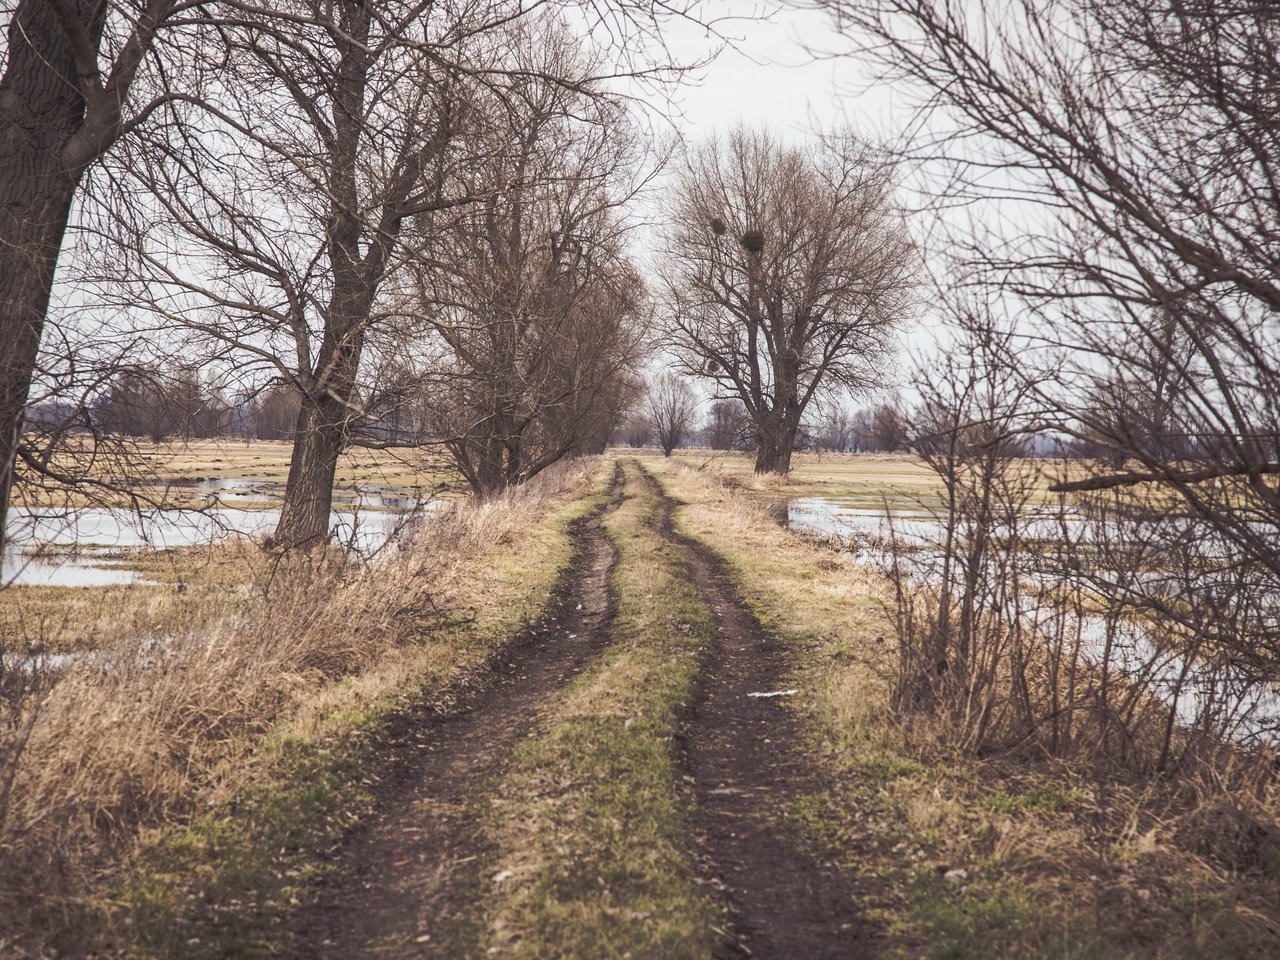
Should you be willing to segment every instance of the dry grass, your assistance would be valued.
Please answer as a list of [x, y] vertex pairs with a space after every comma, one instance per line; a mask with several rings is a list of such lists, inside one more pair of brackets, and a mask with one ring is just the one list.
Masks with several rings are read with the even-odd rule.
[[1188, 781], [1140, 780], [1120, 768], [1024, 757], [974, 757], [950, 749], [948, 731], [896, 722], [891, 707], [895, 659], [890, 587], [879, 575], [771, 522], [756, 498], [705, 475], [674, 468], [662, 476], [668, 490], [691, 503], [677, 515], [683, 528], [721, 553], [765, 622], [798, 647], [800, 667], [792, 683], [805, 692], [796, 705], [807, 717], [815, 754], [830, 772], [829, 782], [794, 813], [869, 883], [867, 910], [891, 933], [890, 957], [1272, 957], [1280, 925], [1280, 788], [1274, 780], [1246, 791], [1227, 787], [1238, 779], [1225, 767]]
[[[120, 441], [117, 449], [99, 459], [98, 474], [105, 478], [128, 472], [140, 491], [167, 495], [175, 505], [200, 506], [204, 500], [185, 486], [203, 480], [247, 480], [263, 490], [263, 503], [277, 505], [288, 475], [293, 443], [282, 441], [212, 439], [155, 443], [139, 440]], [[400, 496], [423, 495], [443, 484], [459, 489], [456, 474], [443, 456], [430, 452], [351, 448], [340, 457], [334, 485], [339, 492], [361, 487], [385, 488], [387, 493]], [[21, 482], [15, 488], [15, 505], [24, 507], [81, 506], [86, 502], [83, 493]], [[65, 456], [75, 456], [74, 449]]]
[[[793, 455], [791, 472], [785, 476], [754, 473], [754, 455], [736, 452], [680, 450], [667, 462], [689, 467], [702, 474], [717, 478], [749, 491], [774, 496], [824, 496], [855, 507], [880, 508], [885, 501], [906, 506], [919, 502], [936, 500], [939, 492], [935, 475], [913, 454], [825, 454], [797, 453]], [[645, 457], [646, 463], [661, 464], [662, 457]]]
[[[680, 465], [766, 497], [821, 496], [855, 508], [880, 509], [887, 503], [895, 510], [907, 511], [938, 503], [943, 492], [936, 473], [914, 454], [878, 454], [794, 453], [791, 472], [785, 476], [755, 474], [753, 454], [733, 452], [689, 449], [676, 451], [666, 463]], [[1056, 498], [1048, 489], [1063, 467], [1060, 461], [1027, 458], [1019, 462], [1019, 470], [1034, 481], [1037, 497], [1048, 502]], [[652, 465], [663, 464], [664, 458], [653, 450], [628, 451]], [[1082, 463], [1071, 463], [1069, 477], [1083, 476], [1086, 466]]]
[[238, 538], [209, 546], [159, 550], [138, 547], [112, 553], [111, 565], [135, 571], [144, 579], [132, 584], [81, 587], [14, 585], [0, 590], [0, 645], [9, 656], [25, 656], [108, 649], [130, 638], [177, 633], [196, 615], [210, 619], [256, 601], [247, 588], [268, 578], [274, 561], [253, 544]]
[[477, 616], [509, 633], [541, 605], [568, 550], [564, 516], [550, 535], [542, 519], [581, 495], [591, 481], [586, 466], [566, 465], [505, 498], [479, 505], [463, 504], [425, 523], [407, 543], [372, 566], [356, 567], [339, 554], [253, 560], [244, 588], [185, 595], [188, 602], [170, 602], [145, 633], [126, 635], [54, 673], [5, 675], [0, 730], [0, 949], [76, 951], [102, 909], [102, 887], [145, 828], [178, 822], [236, 792], [253, 769], [248, 761], [283, 723], [304, 737], [352, 700], [404, 695], [406, 682], [447, 697], [447, 685], [489, 655], [472, 644], [468, 626], [449, 633], [449, 624]]

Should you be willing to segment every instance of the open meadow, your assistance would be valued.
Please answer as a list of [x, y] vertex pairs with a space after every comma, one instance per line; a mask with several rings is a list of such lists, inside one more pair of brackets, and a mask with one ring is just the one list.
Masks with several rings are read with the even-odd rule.
[[288, 0], [5, 0], [0, 3], [0, 960], [1277, 960], [1280, 944], [1280, 4], [1245, 0]]

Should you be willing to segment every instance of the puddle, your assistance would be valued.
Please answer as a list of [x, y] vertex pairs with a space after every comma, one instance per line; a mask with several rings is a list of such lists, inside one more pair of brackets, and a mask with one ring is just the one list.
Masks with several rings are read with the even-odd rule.
[[[943, 524], [928, 513], [916, 511], [895, 511], [888, 515], [883, 509], [853, 508], [823, 497], [798, 497], [778, 505], [778, 520], [791, 529], [829, 536], [845, 537], [856, 536], [889, 539], [891, 535], [910, 544], [927, 544], [940, 542], [944, 534]], [[1031, 515], [1021, 518], [1018, 530], [1023, 539], [1058, 539], [1061, 533], [1061, 519], [1056, 515]], [[1067, 516], [1068, 527], [1077, 528], [1083, 521], [1082, 517]]]
[[[1187, 665], [1185, 658], [1176, 653], [1158, 651], [1144, 630], [1136, 624], [1120, 622], [1111, 627], [1110, 660], [1113, 669], [1124, 675], [1142, 675], [1164, 701], [1172, 705], [1180, 720], [1189, 727], [1202, 723], [1207, 711], [1212, 711], [1217, 725], [1236, 741], [1280, 743], [1280, 692], [1250, 681], [1241, 672], [1229, 668], [1213, 670]], [[1098, 665], [1106, 660], [1108, 625], [1101, 617], [1087, 617], [1079, 625], [1086, 658]]]
[[26, 556], [18, 545], [6, 549], [0, 560], [0, 585], [75, 587], [90, 587], [133, 584], [139, 580], [138, 572], [103, 558], [95, 558], [92, 550], [79, 556], [51, 559]]
[[84, 662], [87, 657], [83, 654], [51, 654], [9, 655], [0, 655], [0, 671], [12, 671], [25, 674], [45, 673], [61, 670], [74, 664]]
[[893, 514], [891, 524], [890, 519], [883, 510], [847, 507], [824, 497], [799, 497], [778, 505], [778, 520], [793, 530], [828, 536], [845, 537], [855, 536], [889, 538], [892, 532], [899, 537], [922, 542], [941, 535], [942, 525], [925, 514]]
[[[217, 507], [238, 501], [281, 501], [286, 486], [281, 482], [235, 478], [192, 478], [172, 481], [159, 486], [164, 489], [183, 490], [196, 494], [209, 506]], [[365, 484], [358, 487], [334, 489], [333, 504], [364, 510], [409, 511], [417, 508], [422, 501], [399, 492], [400, 488], [379, 484]]]

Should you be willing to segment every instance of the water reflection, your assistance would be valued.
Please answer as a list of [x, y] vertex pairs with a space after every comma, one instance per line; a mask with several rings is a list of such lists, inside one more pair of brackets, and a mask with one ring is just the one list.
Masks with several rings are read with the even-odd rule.
[[[0, 585], [87, 587], [137, 583], [139, 575], [111, 558], [116, 550], [143, 547], [166, 549], [210, 544], [231, 536], [258, 537], [271, 533], [279, 521], [279, 508], [257, 508], [248, 502], [275, 498], [280, 486], [236, 479], [210, 479], [177, 484], [204, 494], [207, 505], [198, 509], [163, 509], [89, 508], [73, 509], [16, 508], [11, 511], [9, 534], [0, 564]], [[422, 501], [390, 492], [390, 487], [335, 491], [335, 508], [331, 515], [331, 539], [367, 556], [379, 550], [419, 511], [437, 510], [444, 501]], [[229, 505], [238, 498], [245, 506]]]
[[794, 530], [844, 538], [853, 536], [887, 538], [892, 535], [909, 540], [922, 542], [940, 535], [943, 528], [938, 521], [924, 514], [900, 513], [888, 514], [882, 509], [853, 508], [823, 497], [798, 497], [784, 503], [779, 519]]
[[[274, 481], [237, 478], [193, 478], [171, 481], [164, 485], [165, 489], [190, 491], [211, 506], [240, 501], [261, 501], [278, 502], [284, 497], [284, 484]], [[409, 511], [418, 508], [424, 501], [414, 497], [404, 495], [400, 488], [382, 484], [368, 484], [355, 487], [334, 489], [333, 504], [359, 509], [389, 511]]]
[[97, 551], [86, 551], [83, 555], [53, 559], [26, 555], [18, 544], [6, 548], [0, 559], [0, 584], [7, 585], [72, 587], [87, 587], [127, 585], [138, 581], [138, 572], [96, 555]]

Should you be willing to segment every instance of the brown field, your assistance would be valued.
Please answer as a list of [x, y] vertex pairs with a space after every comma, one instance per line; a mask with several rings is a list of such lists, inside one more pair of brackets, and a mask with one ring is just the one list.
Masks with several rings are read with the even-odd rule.
[[[278, 506], [288, 475], [292, 444], [284, 441], [235, 440], [219, 439], [158, 443], [128, 441], [110, 455], [102, 458], [97, 474], [109, 480], [126, 472], [135, 481], [130, 485], [139, 492], [153, 496], [166, 495], [166, 500], [177, 506], [203, 505], [204, 498], [186, 486], [204, 481], [241, 480], [255, 484], [264, 494], [259, 500], [236, 502], [241, 506]], [[334, 492], [340, 495], [361, 488], [374, 488], [394, 496], [461, 495], [466, 487], [439, 452], [426, 450], [375, 450], [354, 447], [339, 459]], [[84, 505], [84, 496], [34, 484], [19, 484], [15, 491], [15, 504], [28, 507]], [[114, 500], [127, 505], [127, 498], [118, 495]]]
[[[791, 473], [787, 477], [759, 476], [754, 473], [754, 455], [747, 453], [687, 449], [675, 451], [672, 462], [715, 476], [725, 477], [749, 490], [772, 496], [821, 496], [853, 508], [878, 509], [886, 506], [895, 511], [910, 511], [937, 505], [943, 492], [937, 476], [920, 457], [913, 454], [878, 454], [798, 453], [793, 457]], [[1060, 469], [1059, 461], [1027, 459], [1021, 465], [1047, 501], [1054, 497], [1047, 488], [1056, 478], [1051, 472]], [[661, 462], [661, 451], [645, 449], [640, 451], [618, 450], [619, 455], [635, 455], [645, 461]]]

